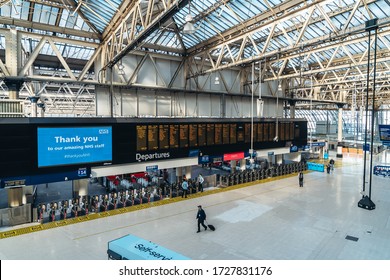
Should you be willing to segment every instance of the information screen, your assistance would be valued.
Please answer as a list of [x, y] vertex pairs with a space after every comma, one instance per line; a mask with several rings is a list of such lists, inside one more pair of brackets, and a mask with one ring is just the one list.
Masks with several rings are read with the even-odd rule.
[[237, 134], [237, 141], [240, 142], [244, 142], [244, 129], [243, 125], [238, 125]]
[[170, 125], [169, 128], [169, 133], [170, 137], [169, 138], [170, 148], [178, 148], [179, 146], [179, 125]]
[[207, 124], [207, 144], [208, 146], [213, 145], [214, 145], [214, 124]]
[[143, 151], [147, 150], [147, 126], [145, 125], [141, 125], [143, 126], [138, 126], [136, 127], [137, 139], [137, 151]]
[[215, 144], [220, 145], [218, 144], [222, 144], [222, 124], [215, 124]]
[[160, 149], [169, 149], [169, 125], [159, 125], [159, 145]]
[[195, 124], [190, 124], [189, 127], [189, 143], [190, 147], [194, 147], [198, 146], [198, 136], [197, 138], [198, 132], [198, 126]]
[[379, 130], [380, 140], [383, 141], [390, 141], [390, 125], [379, 125]]
[[261, 123], [258, 124], [257, 135], [257, 140], [258, 142], [262, 142], [264, 140], [263, 137], [263, 124]]
[[198, 145], [201, 146], [205, 146], [207, 145], [206, 136], [206, 125], [204, 124], [198, 124]]
[[251, 124], [245, 124], [245, 142], [248, 143], [250, 142], [251, 138]]
[[285, 139], [285, 131], [286, 127], [285, 123], [279, 123], [279, 139], [282, 141], [286, 140]]
[[235, 124], [230, 124], [230, 143], [232, 144], [236, 144], [237, 142], [237, 125]]
[[158, 125], [148, 125], [148, 149], [151, 150], [158, 150]]
[[275, 123], [269, 123], [269, 135], [268, 139], [269, 141], [273, 141], [274, 137], [276, 136], [275, 131]]
[[269, 133], [269, 123], [265, 123], [263, 124], [264, 126], [264, 138], [263, 136], [264, 141], [269, 141], [270, 134]]
[[223, 134], [222, 132], [223, 137], [222, 138], [223, 144], [229, 144], [229, 139], [230, 129], [229, 124], [223, 124]]
[[50, 128], [43, 128], [39, 127], [37, 130], [38, 141], [38, 167], [45, 167], [86, 163], [103, 162], [108, 162], [112, 161], [112, 126], [104, 126], [102, 127], [76, 127], [66, 128], [62, 127]]
[[187, 125], [180, 125], [180, 146], [181, 148], [188, 147], [189, 145], [188, 136], [189, 126]]

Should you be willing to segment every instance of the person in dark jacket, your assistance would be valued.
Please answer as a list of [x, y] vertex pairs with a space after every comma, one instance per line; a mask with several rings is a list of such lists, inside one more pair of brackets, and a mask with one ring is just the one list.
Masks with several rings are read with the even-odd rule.
[[198, 233], [200, 232], [200, 225], [202, 225], [203, 226], [205, 230], [207, 230], [207, 226], [204, 223], [204, 222], [206, 219], [206, 214], [204, 210], [203, 210], [201, 205], [199, 205], [198, 208], [197, 216], [196, 216], [198, 228], [197, 234]]
[[298, 178], [299, 176], [299, 187], [303, 187], [303, 181], [304, 177], [303, 172], [300, 172]]

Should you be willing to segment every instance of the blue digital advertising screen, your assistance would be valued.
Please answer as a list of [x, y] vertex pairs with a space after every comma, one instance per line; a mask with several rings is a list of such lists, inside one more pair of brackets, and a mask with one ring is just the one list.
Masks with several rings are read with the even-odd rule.
[[44, 128], [38, 127], [37, 135], [38, 139], [38, 167], [48, 167], [53, 166], [100, 162], [107, 162], [112, 161], [112, 127], [108, 126], [99, 127], [69, 127]]
[[379, 132], [380, 140], [383, 141], [390, 141], [390, 125], [379, 125]]

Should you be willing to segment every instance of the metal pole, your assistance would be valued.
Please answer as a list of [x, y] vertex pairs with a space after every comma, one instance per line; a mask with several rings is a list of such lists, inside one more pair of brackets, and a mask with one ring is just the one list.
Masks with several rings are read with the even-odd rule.
[[366, 173], [366, 150], [365, 150], [367, 147], [367, 133], [368, 113], [368, 109], [369, 89], [369, 83], [370, 63], [370, 58], [371, 38], [371, 32], [369, 29], [368, 42], [368, 53], [367, 72], [367, 79], [366, 84], [367, 82], [366, 89], [366, 115], [365, 128], [364, 151], [364, 161], [363, 180], [363, 196], [365, 196], [365, 187], [366, 181], [365, 183]]
[[[253, 132], [254, 112], [253, 108], [254, 102], [254, 77], [255, 65], [253, 61], [252, 66], [252, 88], [251, 105], [251, 142], [250, 159], [250, 164], [252, 164], [253, 158]], [[260, 84], [259, 85], [260, 87]]]
[[373, 92], [372, 110], [371, 123], [371, 140], [370, 161], [370, 171], [369, 192], [369, 197], [371, 200], [371, 192], [372, 178], [373, 158], [373, 148], [374, 132], [375, 120], [374, 116], [375, 110], [375, 100], [376, 80], [376, 66], [377, 46], [377, 28], [375, 29], [374, 46], [374, 55], [373, 84], [372, 92]]

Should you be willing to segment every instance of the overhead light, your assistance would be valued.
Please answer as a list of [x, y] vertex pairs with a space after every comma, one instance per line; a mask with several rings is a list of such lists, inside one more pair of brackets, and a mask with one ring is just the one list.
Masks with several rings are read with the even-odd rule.
[[220, 83], [218, 75], [216, 78], [215, 76], [215, 79], [214, 84], [219, 85]]
[[192, 24], [193, 18], [191, 14], [187, 14], [189, 15], [186, 15], [185, 20], [186, 22], [183, 28], [183, 33], [186, 34], [193, 34], [197, 31], [196, 30], [193, 23]]
[[121, 64], [118, 65], [119, 75], [125, 75], [124, 68], [125, 67]]
[[188, 5], [189, 9], [188, 13], [185, 17], [185, 20], [186, 22], [183, 28], [183, 33], [186, 34], [194, 34], [196, 31], [195, 27], [193, 23], [193, 18], [191, 14], [191, 3], [189, 0]]

